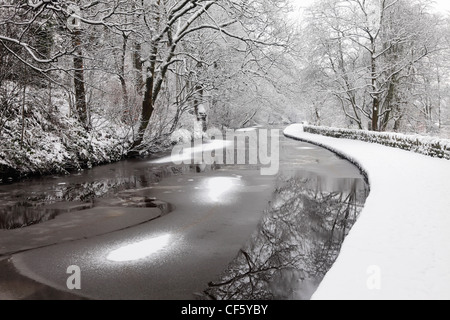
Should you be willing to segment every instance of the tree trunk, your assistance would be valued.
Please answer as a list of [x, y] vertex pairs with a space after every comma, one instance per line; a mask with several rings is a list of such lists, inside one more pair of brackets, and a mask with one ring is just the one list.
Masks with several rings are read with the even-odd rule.
[[129, 96], [126, 82], [124, 77], [122, 76], [120, 76], [121, 88], [122, 86], [123, 102], [124, 110], [127, 112], [131, 112], [131, 110], [129, 110]]
[[[345, 65], [344, 53], [342, 45], [342, 41], [340, 38], [338, 42], [339, 56], [339, 69], [342, 74], [342, 77], [344, 81], [347, 93], [348, 99], [351, 105], [353, 111], [354, 117], [350, 117], [351, 121], [356, 121], [360, 129], [363, 129], [362, 120], [361, 122], [361, 117], [358, 111], [357, 102], [355, 94], [350, 83], [350, 81]], [[344, 111], [345, 109], [345, 105], [343, 105]]]
[[75, 30], [72, 37], [74, 48], [75, 46], [75, 52], [73, 60], [74, 68], [74, 77], [75, 97], [76, 103], [75, 103], [77, 115], [80, 122], [86, 129], [89, 129], [87, 110], [86, 91], [85, 87], [84, 72], [84, 63], [82, 54], [81, 41], [81, 31]]
[[147, 77], [146, 82], [146, 87], [143, 101], [142, 106], [140, 128], [139, 126], [138, 136], [133, 145], [133, 149], [135, 149], [141, 145], [144, 139], [145, 133], [148, 127], [154, 110], [153, 92], [154, 84], [154, 80], [153, 73], [151, 70], [151, 76]]
[[133, 149], [135, 149], [141, 145], [144, 139], [145, 133], [148, 127], [152, 116], [155, 109], [154, 105], [157, 99], [162, 88], [162, 85], [167, 73], [169, 65], [173, 58], [175, 54], [176, 49], [176, 45], [174, 44], [171, 49], [169, 53], [160, 70], [159, 76], [155, 79], [156, 64], [158, 49], [157, 44], [154, 43], [151, 58], [151, 65], [148, 71], [149, 76], [147, 77], [146, 84], [146, 88], [142, 105], [141, 120], [138, 136], [133, 145]]
[[128, 41], [128, 37], [124, 32], [123, 34], [123, 40], [120, 64], [120, 73], [119, 78], [121, 83], [123, 99], [123, 107], [124, 117], [127, 115], [132, 117], [132, 113], [130, 109], [129, 102], [129, 95], [127, 85], [125, 78], [125, 63], [127, 48]]
[[203, 96], [204, 92], [203, 87], [199, 85], [200, 86], [196, 86], [196, 90], [197, 92], [195, 96], [194, 105], [195, 114], [197, 119], [197, 121], [202, 123], [202, 131], [205, 132], [207, 131], [207, 118], [205, 110], [201, 109], [200, 110], [200, 106], [203, 106]]
[[158, 50], [157, 44], [153, 44], [152, 53], [150, 59], [151, 60], [147, 78], [146, 79], [145, 91], [143, 100], [142, 104], [141, 115], [140, 128], [139, 126], [138, 136], [133, 145], [133, 149], [138, 148], [142, 143], [144, 139], [145, 133], [149, 125], [152, 116], [154, 111], [155, 93], [156, 92], [156, 97], [158, 94], [155, 90], [155, 80], [156, 62], [157, 58]]
[[386, 110], [382, 121], [381, 129], [382, 131], [386, 131], [388, 127], [389, 123], [391, 119], [391, 114], [393, 113], [393, 109], [395, 105], [396, 91], [397, 83], [395, 75], [390, 81], [388, 87], [388, 93], [385, 100], [383, 109]]
[[182, 94], [184, 89], [181, 84], [182, 80], [181, 75], [180, 77], [181, 72], [178, 72], [175, 76], [175, 91], [176, 89], [175, 96], [176, 96], [175, 101], [176, 99], [175, 104], [177, 108], [177, 109], [171, 128], [169, 133], [172, 134], [176, 129], [178, 125], [182, 113], [184, 98], [183, 100]]
[[140, 43], [139, 42], [135, 42], [134, 46], [133, 61], [134, 67], [136, 71], [136, 90], [138, 94], [142, 95], [144, 86], [143, 77], [143, 66], [141, 58], [141, 53], [142, 47]]
[[438, 115], [439, 119], [438, 123], [439, 127], [439, 132], [440, 130], [441, 132], [443, 123], [442, 122], [442, 103], [441, 84], [441, 80], [440, 69], [438, 65], [436, 70], [437, 76], [437, 82], [438, 88], [437, 86], [438, 94]]
[[380, 103], [378, 97], [374, 97], [373, 102], [372, 121], [372, 131], [379, 131], [379, 109]]
[[20, 146], [22, 150], [23, 148], [24, 141], [25, 123], [25, 113], [26, 95], [26, 84], [23, 85], [23, 90], [22, 95], [23, 93], [22, 100], [22, 111], [21, 109], [22, 125], [21, 135]]
[[393, 132], [399, 132], [401, 128], [401, 123], [403, 116], [400, 116], [399, 118], [395, 120], [394, 126], [393, 130], [395, 131]]
[[374, 58], [375, 52], [375, 46], [374, 39], [372, 39], [372, 49], [371, 66], [371, 70], [372, 94], [373, 99], [372, 106], [372, 123], [371, 127], [372, 131], [379, 131], [379, 124], [380, 106], [380, 102], [378, 89], [377, 84], [377, 79], [376, 70], [377, 72], [375, 57]]

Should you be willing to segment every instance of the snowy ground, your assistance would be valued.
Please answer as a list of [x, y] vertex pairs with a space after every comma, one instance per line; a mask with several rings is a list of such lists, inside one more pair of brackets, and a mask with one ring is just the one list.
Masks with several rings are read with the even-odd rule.
[[318, 300], [340, 299], [363, 300], [409, 300], [450, 299], [450, 161], [437, 159], [379, 145], [357, 141], [331, 138], [304, 133], [301, 125], [292, 125], [285, 130], [285, 135], [325, 146], [340, 153], [359, 165], [367, 173], [371, 187], [371, 192], [361, 216], [344, 243], [340, 256], [312, 298]]

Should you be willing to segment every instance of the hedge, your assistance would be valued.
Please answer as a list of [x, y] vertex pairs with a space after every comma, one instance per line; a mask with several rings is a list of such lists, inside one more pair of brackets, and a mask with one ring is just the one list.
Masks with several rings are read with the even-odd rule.
[[366, 142], [375, 143], [408, 151], [410, 151], [424, 155], [443, 159], [450, 160], [450, 140], [416, 135], [409, 135], [387, 132], [376, 132], [360, 130], [345, 129], [326, 127], [321, 127], [305, 125], [304, 127], [304, 131], [309, 133], [322, 135], [337, 138], [357, 140]]

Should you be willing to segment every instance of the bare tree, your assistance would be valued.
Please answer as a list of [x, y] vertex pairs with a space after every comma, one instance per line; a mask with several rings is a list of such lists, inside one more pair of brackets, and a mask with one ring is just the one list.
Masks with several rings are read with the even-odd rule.
[[441, 50], [439, 38], [437, 34], [439, 19], [435, 19], [427, 10], [428, 1], [415, 2], [399, 0], [366, 1], [356, 0], [325, 0], [318, 2], [317, 6], [311, 8], [309, 27], [317, 37], [314, 48], [321, 51], [323, 57], [316, 59], [316, 63], [332, 89], [332, 93], [340, 103], [347, 117], [361, 129], [366, 127], [366, 119], [370, 121], [369, 128], [375, 131], [386, 130], [393, 119], [396, 123], [393, 127], [398, 127], [402, 114], [400, 105], [402, 92], [408, 89], [408, 82], [413, 81], [417, 68], [422, 60], [435, 54]]
[[[68, 1], [45, 1], [41, 0], [19, 1], [4, 0], [0, 5], [1, 18], [0, 23], [6, 30], [15, 28], [14, 36], [0, 31], [0, 44], [9, 54], [32, 70], [44, 75], [51, 80], [53, 72], [73, 73], [77, 115], [80, 121], [85, 127], [89, 128], [88, 110], [86, 98], [85, 69], [84, 59], [86, 54], [85, 50], [86, 44], [85, 39], [94, 28], [100, 26], [105, 28], [124, 31], [132, 30], [129, 25], [115, 21], [114, 16], [132, 14], [132, 12], [125, 12], [120, 10], [127, 2], [122, 0], [106, 1], [90, 1], [78, 0], [74, 2]], [[40, 45], [34, 41], [36, 32], [41, 32], [47, 27], [51, 28], [53, 33], [51, 37], [52, 44]], [[60, 62], [65, 56], [73, 56], [73, 64], [70, 68]]]
[[[141, 120], [139, 135], [134, 144], [135, 149], [141, 145], [155, 109], [157, 101], [172, 65], [179, 63], [184, 63], [185, 59], [193, 58], [178, 50], [190, 35], [208, 30], [213, 31], [225, 38], [236, 39], [250, 45], [284, 45], [284, 43], [274, 35], [262, 28], [260, 32], [253, 30], [246, 25], [246, 20], [250, 21], [252, 16], [254, 25], [265, 23], [265, 28], [270, 29], [269, 13], [278, 5], [285, 5], [287, 1], [270, 1], [264, 6], [249, 5], [243, 2], [226, 0], [218, 1], [166, 1], [158, 0], [151, 4], [145, 5], [143, 9], [145, 13], [142, 17], [146, 28], [143, 32], [145, 38], [151, 40], [144, 42], [142, 48], [143, 52], [149, 52], [144, 57], [146, 77]], [[195, 86], [195, 90], [199, 93], [203, 90], [199, 86]], [[261, 15], [257, 16], [258, 10]]]

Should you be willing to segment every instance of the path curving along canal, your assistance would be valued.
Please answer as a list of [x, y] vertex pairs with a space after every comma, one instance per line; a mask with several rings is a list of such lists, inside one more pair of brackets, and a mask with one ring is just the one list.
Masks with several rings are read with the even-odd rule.
[[[40, 239], [52, 236], [45, 233], [45, 227], [63, 218], [70, 220], [71, 214], [78, 216], [87, 213], [94, 224], [106, 229], [77, 237], [76, 230], [83, 231], [87, 226], [77, 229], [76, 223], [66, 227], [74, 233], [71, 237], [61, 238], [49, 243], [10, 250], [4, 244], [0, 267], [8, 276], [0, 277], [0, 297], [15, 299], [39, 298], [136, 299], [160, 300], [221, 299], [309, 299], [321, 280], [336, 258], [343, 240], [355, 221], [368, 195], [368, 188], [359, 170], [349, 163], [330, 152], [312, 145], [280, 137], [280, 172], [274, 176], [263, 176], [258, 165], [216, 165], [210, 166], [178, 165], [151, 160], [133, 160], [96, 168], [70, 176], [57, 176], [30, 180], [16, 184], [0, 186], [0, 194], [10, 205], [3, 211], [9, 214], [3, 225], [24, 224], [30, 214], [39, 224], [15, 230], [0, 230], [0, 240], [12, 232], [25, 233], [28, 228], [42, 228]], [[103, 222], [114, 217], [125, 217], [121, 223], [132, 217], [137, 221], [115, 231], [113, 223], [108, 230]], [[81, 289], [68, 289], [70, 266], [79, 267]], [[149, 210], [160, 210], [155, 218], [136, 218]], [[45, 213], [45, 217], [36, 216], [37, 212]], [[7, 209], [16, 210], [12, 215]]]

